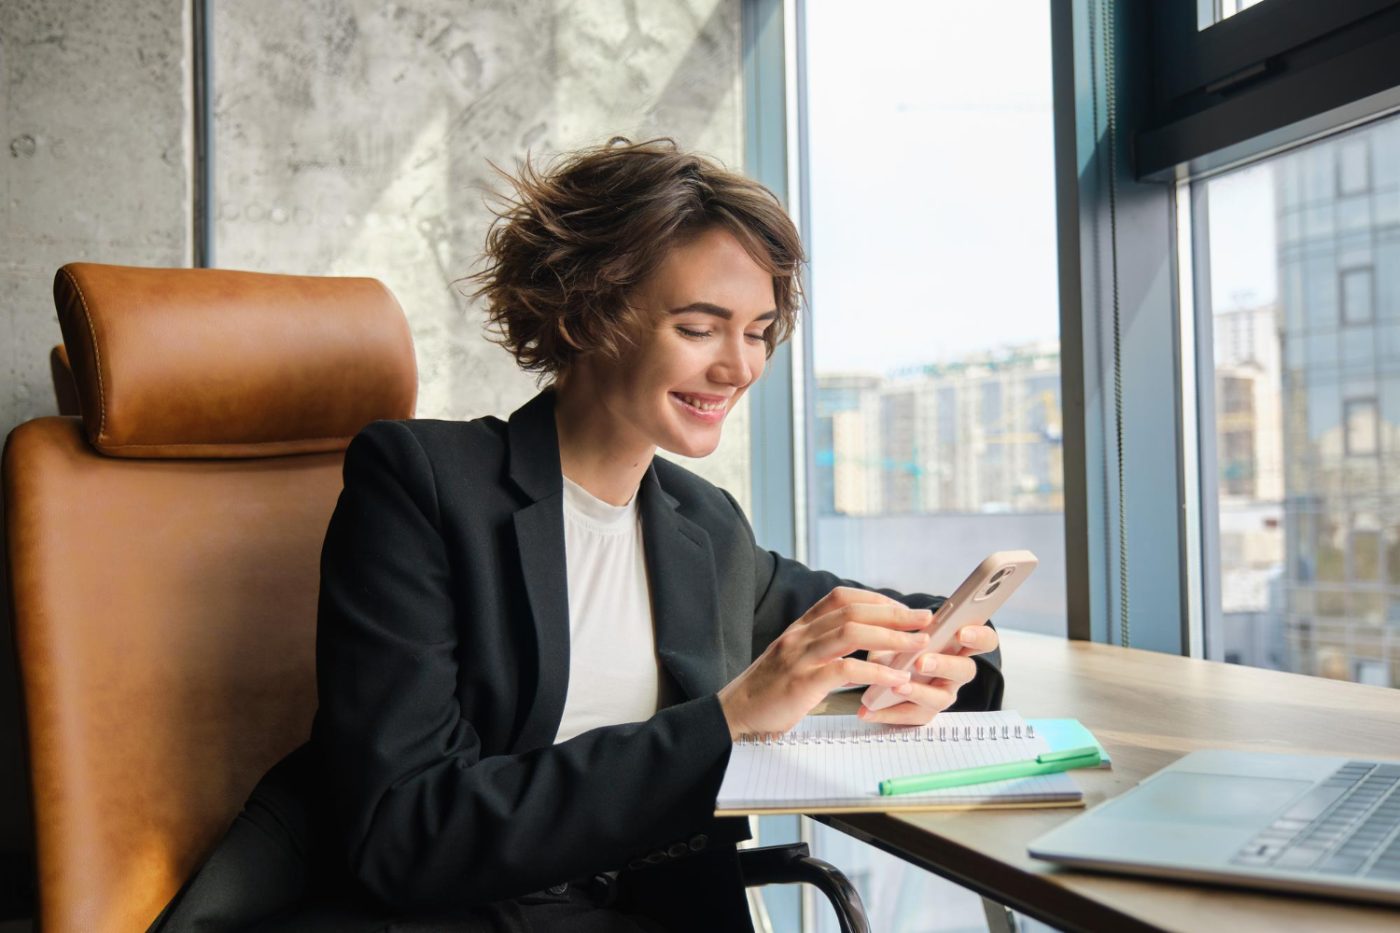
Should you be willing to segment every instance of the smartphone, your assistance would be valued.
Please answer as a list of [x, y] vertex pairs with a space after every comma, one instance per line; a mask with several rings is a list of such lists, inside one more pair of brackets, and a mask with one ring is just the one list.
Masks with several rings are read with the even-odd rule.
[[[900, 670], [911, 670], [916, 660], [924, 654], [938, 652], [955, 638], [957, 631], [968, 625], [985, 624], [1038, 565], [1037, 557], [1028, 550], [997, 551], [986, 557], [952, 594], [935, 611], [929, 626], [923, 630], [932, 635], [927, 646], [916, 651], [898, 653], [887, 666]], [[862, 696], [862, 705], [871, 710], [883, 709], [907, 700], [887, 686], [871, 684]], [[927, 683], [932, 677], [915, 672], [911, 679], [916, 682]]]

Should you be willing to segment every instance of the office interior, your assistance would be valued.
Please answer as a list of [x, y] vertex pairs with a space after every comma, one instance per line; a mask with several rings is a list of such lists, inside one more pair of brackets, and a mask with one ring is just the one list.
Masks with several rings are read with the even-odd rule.
[[[536, 393], [535, 380], [483, 336], [481, 312], [460, 281], [474, 269], [503, 168], [621, 136], [673, 138], [765, 183], [796, 218], [811, 256], [802, 324], [729, 423], [718, 452], [685, 465], [734, 495], [765, 546], [871, 585], [944, 593], [990, 550], [1029, 547], [1042, 559], [1037, 575], [995, 621], [1004, 628], [1353, 683], [1400, 694], [1400, 439], [1400, 2], [1028, 0], [993, 5], [909, 0], [529, 0], [274, 3], [267, 0], [36, 0], [0, 9], [0, 232], [6, 367], [0, 433], [60, 411], [50, 353], [62, 341], [50, 294], [55, 271], [68, 262], [378, 277], [397, 297], [410, 325], [418, 371], [417, 417], [455, 419], [507, 414]], [[774, 816], [759, 828], [763, 841], [805, 840], [854, 879], [877, 930], [988, 930], [989, 912], [979, 895], [812, 820]], [[23, 702], [7, 601], [0, 652], [0, 931], [32, 929], [36, 880]], [[768, 888], [754, 908], [772, 931], [836, 929], [811, 891]], [[1027, 915], [1021, 929], [1052, 929]]]

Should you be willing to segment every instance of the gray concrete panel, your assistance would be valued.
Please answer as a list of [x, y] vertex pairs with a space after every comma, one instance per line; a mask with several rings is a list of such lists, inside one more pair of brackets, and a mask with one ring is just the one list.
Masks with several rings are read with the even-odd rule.
[[51, 298], [52, 275], [60, 265], [75, 260], [178, 266], [189, 261], [189, 203], [186, 23], [188, 3], [183, 0], [6, 0], [0, 18], [0, 215], [0, 330], [5, 381], [0, 396], [0, 433], [36, 416], [57, 413], [47, 363], [48, 350], [61, 340]]
[[[216, 264], [225, 267], [320, 274], [366, 274], [381, 278], [398, 297], [411, 323], [420, 371], [419, 417], [460, 418], [507, 413], [534, 393], [535, 381], [517, 370], [510, 356], [484, 339], [482, 311], [454, 284], [474, 270], [491, 216], [485, 202], [503, 184], [490, 165], [511, 169], [528, 153], [536, 161], [619, 134], [639, 138], [665, 134], [741, 170], [743, 151], [739, 0], [595, 0], [591, 2], [414, 0], [390, 5], [364, 0], [294, 4], [262, 0], [217, 6], [214, 23]], [[720, 452], [692, 466], [748, 503], [747, 411], [732, 415]]]

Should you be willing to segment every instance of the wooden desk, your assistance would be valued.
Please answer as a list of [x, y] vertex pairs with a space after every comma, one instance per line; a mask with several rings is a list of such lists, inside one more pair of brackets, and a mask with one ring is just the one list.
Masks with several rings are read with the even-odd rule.
[[[1210, 747], [1355, 756], [1400, 756], [1400, 691], [1003, 630], [1003, 661], [1007, 684], [1005, 706], [1033, 717], [1075, 717], [1094, 731], [1112, 758], [1113, 769], [1074, 771], [1091, 807], [1128, 789], [1189, 751]], [[1068, 870], [1028, 857], [1027, 842], [1083, 810], [1048, 809], [1036, 811], [974, 811], [914, 814], [865, 814], [822, 817], [826, 823], [1013, 908], [1065, 930], [1112, 931], [1146, 930], [1215, 931], [1344, 930], [1351, 932], [1400, 929], [1400, 909]], [[825, 712], [852, 711], [859, 694], [846, 694], [827, 702]]]

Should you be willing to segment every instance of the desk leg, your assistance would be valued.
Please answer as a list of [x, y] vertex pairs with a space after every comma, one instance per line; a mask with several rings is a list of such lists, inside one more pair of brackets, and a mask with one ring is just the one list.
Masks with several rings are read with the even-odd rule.
[[1015, 915], [1011, 909], [984, 896], [982, 900], [985, 916], [987, 921], [989, 933], [1017, 933], [1018, 927]]

